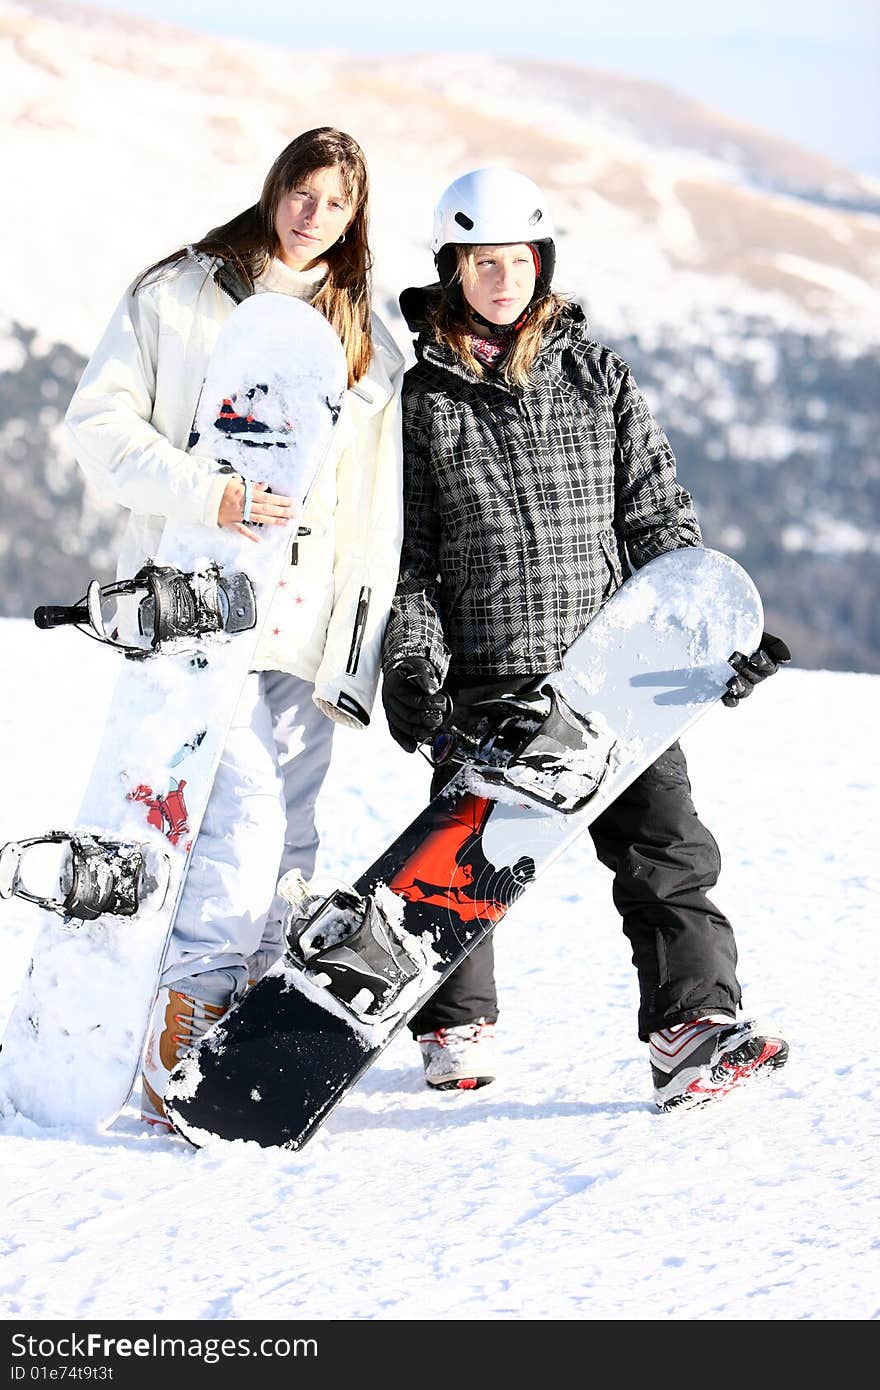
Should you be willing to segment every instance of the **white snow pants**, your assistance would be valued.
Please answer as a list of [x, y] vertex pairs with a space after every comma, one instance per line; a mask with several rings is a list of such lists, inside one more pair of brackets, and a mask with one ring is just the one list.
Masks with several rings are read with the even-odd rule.
[[312, 702], [313, 685], [282, 672], [250, 673], [238, 704], [191, 859], [160, 981], [208, 1002], [225, 1003], [231, 993], [241, 994], [249, 979], [258, 978], [282, 953], [283, 900], [276, 896], [277, 881], [287, 870], [298, 867], [306, 878], [312, 877], [319, 842], [315, 822], [316, 802], [330, 763], [334, 725]]

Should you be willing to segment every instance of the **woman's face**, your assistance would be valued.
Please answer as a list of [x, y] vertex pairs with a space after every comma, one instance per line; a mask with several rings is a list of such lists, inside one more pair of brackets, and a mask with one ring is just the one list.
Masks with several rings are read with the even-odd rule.
[[473, 276], [467, 275], [463, 278], [462, 286], [465, 299], [482, 317], [499, 326], [506, 326], [515, 322], [532, 299], [536, 280], [535, 260], [530, 246], [526, 244], [504, 244], [493, 246], [480, 246], [475, 249]]
[[282, 197], [277, 206], [274, 225], [279, 245], [278, 257], [292, 269], [303, 270], [320, 260], [346, 230], [354, 217], [355, 207], [345, 189], [339, 168], [327, 167], [313, 172], [303, 177], [296, 187]]

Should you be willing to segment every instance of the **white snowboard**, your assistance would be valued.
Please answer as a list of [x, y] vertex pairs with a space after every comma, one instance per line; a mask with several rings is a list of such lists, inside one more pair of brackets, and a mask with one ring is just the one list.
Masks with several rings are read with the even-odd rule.
[[[0, 1104], [47, 1126], [107, 1126], [125, 1104], [138, 1073], [152, 1001], [190, 857], [228, 729], [271, 599], [290, 551], [292, 533], [288, 527], [263, 527], [258, 545], [229, 529], [168, 523], [153, 561], [186, 572], [202, 572], [214, 561], [224, 575], [247, 574], [256, 600], [256, 623], [245, 631], [178, 639], [145, 660], [132, 660], [108, 648], [106, 659], [119, 668], [100, 747], [75, 823], [64, 827], [65, 834], [93, 833], [137, 846], [147, 859], [139, 909], [131, 917], [109, 912], [90, 922], [33, 905], [42, 920], [27, 975], [21, 985], [0, 1051]], [[346, 359], [337, 335], [319, 312], [290, 296], [265, 293], [241, 302], [223, 325], [201, 393], [191, 444], [195, 452], [228, 462], [239, 475], [303, 502], [329, 449], [347, 383]], [[63, 843], [0, 850], [0, 896], [25, 889], [63, 902], [70, 888], [69, 853]], [[137, 625], [120, 601], [120, 633], [137, 645]], [[27, 828], [26, 838], [47, 833], [41, 828]]]
[[[763, 609], [760, 596], [749, 576], [725, 553], [703, 548], [684, 548], [661, 555], [631, 576], [566, 652], [563, 669], [548, 681], [574, 710], [590, 715], [600, 730], [602, 747], [608, 751], [608, 771], [589, 800], [589, 821], [593, 822], [620, 793], [719, 699], [733, 673], [728, 659], [736, 650], [748, 655], [758, 647], [763, 629]], [[519, 804], [514, 788], [491, 789], [499, 801], [482, 836], [488, 858], [510, 863], [515, 845], [546, 867], [568, 846], [557, 818], [539, 807]], [[583, 817], [571, 822], [572, 837], [583, 829]], [[480, 785], [479, 772], [473, 772], [474, 789]]]

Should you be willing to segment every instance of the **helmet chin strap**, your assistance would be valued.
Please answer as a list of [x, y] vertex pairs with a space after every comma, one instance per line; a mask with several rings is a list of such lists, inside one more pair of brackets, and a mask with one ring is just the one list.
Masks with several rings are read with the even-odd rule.
[[519, 330], [526, 322], [537, 306], [546, 296], [542, 293], [531, 301], [513, 323], [504, 325], [495, 323], [482, 315], [465, 299], [465, 302], [469, 317], [477, 324], [492, 331], [495, 335], [504, 335], [511, 334]]
[[515, 324], [502, 325], [495, 323], [482, 315], [467, 301], [465, 301], [469, 318], [475, 323], [490, 330], [496, 334], [504, 334], [514, 331]]

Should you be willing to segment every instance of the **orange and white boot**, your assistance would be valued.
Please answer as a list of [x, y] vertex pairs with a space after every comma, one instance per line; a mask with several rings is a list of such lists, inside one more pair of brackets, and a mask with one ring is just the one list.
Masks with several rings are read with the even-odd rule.
[[224, 1004], [212, 1004], [171, 988], [161, 988], [156, 997], [151, 1018], [142, 1070], [141, 1118], [146, 1122], [167, 1130], [173, 1129], [165, 1114], [163, 1098], [171, 1070], [212, 1025], [222, 1018], [228, 1010], [231, 999]]

